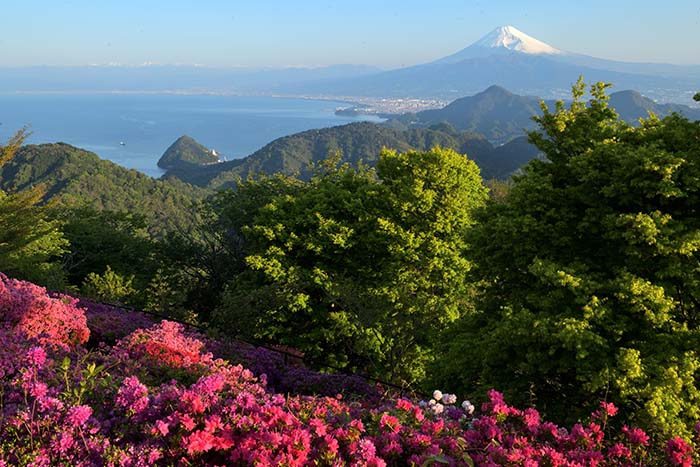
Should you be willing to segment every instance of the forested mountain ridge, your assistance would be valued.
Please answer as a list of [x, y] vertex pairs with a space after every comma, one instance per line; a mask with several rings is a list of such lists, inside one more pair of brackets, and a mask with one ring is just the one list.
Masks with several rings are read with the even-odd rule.
[[[476, 132], [482, 134], [494, 143], [502, 143], [536, 128], [536, 124], [531, 118], [542, 114], [540, 103], [544, 102], [551, 111], [555, 108], [556, 100], [543, 100], [539, 97], [514, 94], [501, 86], [493, 85], [480, 93], [455, 100], [443, 108], [402, 115], [390, 120], [388, 124], [401, 127], [427, 127], [442, 122], [447, 122], [459, 130]], [[660, 118], [675, 112], [679, 113], [692, 120], [700, 120], [700, 109], [678, 104], [660, 104], [631, 89], [612, 93], [609, 98], [609, 104], [619, 115], [621, 119], [631, 124], [637, 124], [639, 119], [648, 117], [650, 111]]]
[[[536, 149], [519, 141], [513, 145], [495, 147], [481, 135], [471, 132], [459, 132], [449, 125], [438, 124], [430, 128], [399, 129], [367, 122], [361, 122], [328, 128], [310, 130], [277, 139], [244, 159], [203, 166], [190, 165], [173, 168], [166, 173], [165, 178], [177, 178], [190, 183], [211, 188], [218, 188], [229, 185], [237, 179], [259, 174], [283, 173], [288, 175], [299, 174], [301, 178], [307, 178], [312, 174], [308, 163], [321, 161], [339, 150], [342, 161], [355, 165], [361, 160], [369, 165], [375, 164], [382, 147], [402, 151], [415, 150], [424, 151], [436, 146], [453, 149], [466, 155], [480, 166], [483, 178], [506, 177], [520, 166], [537, 155]], [[522, 150], [519, 154], [511, 154], [516, 146]]]
[[[479, 94], [458, 99], [443, 108], [401, 115], [382, 124], [361, 122], [321, 129], [314, 129], [279, 138], [245, 158], [216, 164], [194, 164], [183, 161], [169, 169], [164, 178], [176, 178], [202, 187], [217, 188], [231, 185], [235, 180], [253, 175], [280, 173], [291, 175], [298, 174], [303, 178], [310, 177], [309, 163], [325, 159], [330, 154], [340, 150], [342, 161], [355, 165], [361, 160], [372, 166], [383, 147], [400, 151], [415, 150], [427, 150], [437, 145], [465, 154], [480, 166], [484, 178], [507, 178], [522, 165], [538, 155], [538, 151], [526, 142], [525, 133], [537, 128], [533, 117], [542, 115], [541, 102], [553, 111], [557, 101], [515, 94], [495, 84]], [[634, 125], [651, 112], [660, 117], [676, 112], [692, 120], [700, 119], [700, 109], [676, 104], [659, 104], [635, 91], [628, 90], [611, 93], [608, 104], [618, 112], [622, 120]]]
[[135, 170], [125, 168], [106, 160], [101, 159], [94, 153], [62, 143], [30, 145], [21, 148], [13, 159], [0, 168], [0, 189], [10, 192], [20, 191], [41, 183], [46, 191], [44, 201], [54, 201], [67, 206], [88, 206], [99, 210], [126, 211], [144, 216], [148, 222], [152, 233], [167, 231], [178, 225], [190, 225], [193, 213], [191, 208], [196, 201], [203, 198], [207, 192], [202, 189], [177, 180], [156, 180]]

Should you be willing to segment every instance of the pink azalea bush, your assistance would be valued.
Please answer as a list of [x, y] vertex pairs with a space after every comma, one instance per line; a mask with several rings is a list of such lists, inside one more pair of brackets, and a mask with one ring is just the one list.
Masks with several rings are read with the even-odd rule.
[[61, 295], [56, 297], [51, 297], [47, 294], [46, 289], [28, 282], [11, 279], [0, 272], [0, 320], [3, 324], [21, 332], [28, 337], [35, 338], [42, 342], [60, 345], [71, 345], [84, 343], [88, 340], [89, 332], [84, 312], [76, 306], [77, 300], [71, 297]]
[[184, 335], [184, 326], [178, 323], [167, 321], [162, 322], [147, 329], [138, 329], [117, 343], [116, 348], [125, 350], [131, 359], [149, 361], [154, 364], [168, 367], [185, 368], [197, 365], [207, 365], [213, 358], [210, 353], [203, 354], [204, 344], [200, 340]]
[[[499, 392], [491, 391], [478, 414], [467, 400], [459, 404], [456, 396], [435, 391], [430, 402], [391, 397], [348, 400], [343, 398], [276, 393], [246, 368], [212, 356], [203, 341], [176, 324], [164, 321], [145, 329], [137, 329], [112, 346], [102, 345], [91, 350], [75, 344], [74, 333], [55, 334], [52, 340], [46, 340], [44, 332], [32, 335], [16, 324], [14, 304], [25, 302], [0, 294], [3, 325], [0, 330], [0, 467], [20, 465], [43, 466], [254, 466], [478, 466], [571, 467], [665, 465], [684, 467], [693, 465], [694, 448], [685, 440], [676, 437], [657, 450], [644, 430], [625, 426], [615, 432], [608, 423], [618, 409], [605, 402], [590, 420], [567, 429], [541, 419], [537, 410], [510, 407]], [[44, 290], [23, 284], [13, 284], [14, 289], [45, 295]], [[64, 345], [53, 345], [58, 335], [65, 336]], [[36, 296], [43, 310], [52, 309]], [[152, 377], [155, 372], [169, 378]]]

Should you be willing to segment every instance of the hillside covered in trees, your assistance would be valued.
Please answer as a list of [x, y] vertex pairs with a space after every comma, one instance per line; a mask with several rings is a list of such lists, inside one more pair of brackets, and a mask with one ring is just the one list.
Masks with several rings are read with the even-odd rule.
[[[490, 141], [500, 145], [522, 135], [526, 131], [536, 130], [537, 124], [532, 117], [542, 116], [541, 101], [552, 111], [556, 105], [556, 100], [543, 100], [539, 97], [514, 94], [500, 86], [493, 85], [479, 94], [454, 100], [444, 108], [400, 115], [386, 123], [390, 125], [407, 128], [426, 127], [445, 122], [462, 131], [476, 132], [483, 135]], [[700, 120], [700, 109], [678, 104], [660, 104], [632, 90], [622, 90], [609, 95], [609, 104], [618, 114], [620, 119], [636, 126], [640, 118], [647, 118], [650, 112], [661, 118], [676, 112], [692, 120]]]
[[[174, 146], [186, 146], [185, 153], [198, 152], [203, 159], [199, 160], [184, 158], [175, 166], [170, 167], [164, 178], [172, 179], [176, 178], [196, 185], [215, 189], [231, 186], [239, 179], [265, 174], [282, 173], [308, 179], [314, 171], [309, 164], [320, 162], [332, 154], [340, 152], [342, 161], [356, 166], [360, 160], [371, 167], [376, 163], [379, 152], [384, 148], [400, 151], [418, 150], [422, 152], [438, 145], [465, 154], [480, 166], [482, 178], [506, 180], [525, 164], [540, 154], [538, 149], [527, 142], [526, 132], [536, 129], [537, 124], [532, 118], [542, 115], [541, 98], [514, 94], [499, 86], [493, 86], [473, 96], [457, 99], [444, 108], [400, 115], [381, 124], [365, 122], [306, 131], [277, 139], [245, 158], [211, 165], [211, 151], [189, 139], [176, 142]], [[646, 118], [652, 113], [658, 117], [664, 117], [676, 112], [692, 120], [700, 120], [700, 109], [676, 104], [659, 104], [635, 91], [618, 91], [610, 95], [609, 105], [618, 112], [620, 119], [632, 125], [639, 125], [639, 118]], [[543, 103], [550, 111], [556, 107], [556, 101], [550, 100]], [[168, 159], [171, 155], [168, 150], [161, 160]]]
[[480, 166], [484, 178], [505, 178], [539, 153], [535, 147], [528, 145], [524, 137], [507, 144], [496, 147], [479, 134], [457, 130], [449, 124], [438, 124], [430, 128], [403, 130], [367, 122], [362, 122], [322, 129], [306, 131], [277, 139], [246, 158], [205, 166], [190, 165], [173, 168], [166, 173], [165, 178], [175, 178], [197, 185], [212, 188], [230, 187], [238, 178], [245, 179], [249, 176], [280, 173], [288, 175], [296, 175], [307, 180], [313, 172], [312, 163], [318, 163], [336, 153], [340, 154], [341, 160], [355, 166], [361, 161], [370, 166], [374, 166], [382, 149], [426, 151], [436, 146], [452, 149], [474, 160]]
[[67, 207], [90, 207], [97, 210], [126, 211], [147, 218], [150, 231], [162, 233], [173, 229], [176, 225], [185, 226], [192, 223], [192, 210], [197, 200], [203, 199], [207, 194], [203, 189], [175, 180], [156, 180], [137, 171], [126, 169], [116, 164], [99, 158], [96, 154], [62, 143], [31, 145], [19, 148], [13, 158], [0, 168], [0, 189], [11, 192], [22, 191], [34, 186], [41, 186], [44, 193], [44, 199]]
[[168, 169], [183, 164], [187, 165], [190, 164], [201, 165], [220, 162], [214, 151], [210, 150], [197, 142], [192, 138], [186, 135], [184, 135], [179, 138], [166, 150], [157, 163], [158, 167], [164, 169]]
[[[199, 465], [270, 463], [337, 465], [525, 465], [525, 460], [560, 466], [691, 466], [697, 460], [700, 407], [700, 123], [676, 114], [629, 125], [610, 106], [604, 82], [586, 88], [581, 80], [573, 88], [572, 102], [544, 107], [527, 139], [509, 143], [533, 146], [543, 156], [530, 160], [510, 184], [485, 184], [476, 159], [459, 153], [494, 148], [486, 139], [442, 125], [429, 129], [400, 130], [366, 124], [342, 127], [357, 139], [317, 130], [318, 157], [338, 141], [364, 152], [358, 130], [381, 128], [375, 135], [397, 135], [423, 148], [378, 149], [373, 165], [352, 164], [338, 152], [317, 162], [299, 178], [281, 173], [246, 180], [203, 198], [205, 192], [186, 184], [135, 177], [118, 185], [119, 169], [99, 163], [95, 156], [60, 144], [21, 148], [22, 133], [0, 149], [0, 270], [18, 280], [0, 276], [0, 328], [11, 367], [1, 374], [4, 433], [12, 433], [12, 444], [1, 436], [0, 462], [28, 463], [51, 453], [76, 464], [88, 458], [116, 464], [115, 457], [149, 459], [156, 465], [173, 464], [175, 458]], [[344, 372], [381, 380], [414, 397], [381, 396], [356, 382], [341, 381], [337, 399], [327, 398], [326, 382], [291, 388], [289, 371]], [[161, 219], [131, 212], [124, 190], [133, 198], [152, 196], [161, 203], [186, 197], [195, 212], [185, 228], [153, 228]], [[94, 303], [93, 326], [71, 295], [58, 297], [22, 280], [92, 299], [131, 306], [202, 327], [210, 337], [188, 332], [174, 323], [148, 323], [138, 314], [121, 315]], [[262, 370], [267, 356], [241, 360], [243, 341], [290, 350], [298, 370]], [[308, 155], [317, 148], [291, 136], [287, 143]], [[88, 174], [72, 172], [72, 159], [95, 168]], [[93, 331], [106, 344], [86, 353]], [[254, 375], [232, 362], [258, 362]], [[109, 190], [90, 186], [90, 176], [103, 178]], [[99, 324], [112, 331], [128, 323], [130, 330], [110, 337]], [[457, 407], [458, 399], [485, 402], [480, 413], [469, 402]], [[270, 373], [271, 389], [264, 387], [262, 373]], [[101, 205], [88, 202], [98, 192]]]

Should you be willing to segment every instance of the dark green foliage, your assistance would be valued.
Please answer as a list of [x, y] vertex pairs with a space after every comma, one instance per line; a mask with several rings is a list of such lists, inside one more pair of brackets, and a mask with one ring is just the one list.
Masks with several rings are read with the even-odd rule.
[[88, 207], [75, 209], [57, 209], [52, 212], [52, 217], [61, 220], [63, 233], [70, 245], [63, 261], [69, 283], [78, 286], [82, 285], [90, 274], [104, 274], [108, 269], [123, 278], [132, 277], [133, 294], [129, 296], [120, 296], [119, 302], [142, 306], [145, 302], [144, 292], [156, 271], [155, 244], [148, 233], [144, 217], [124, 212], [98, 211]]
[[662, 120], [649, 119], [636, 129], [620, 121], [608, 106], [602, 83], [592, 87], [589, 105], [582, 102], [583, 83], [574, 88], [574, 101], [568, 109], [562, 104], [537, 120], [542, 132], [530, 134], [531, 141], [546, 155], [547, 161], [533, 160], [516, 179], [504, 201], [491, 204], [478, 215], [479, 222], [470, 235], [475, 272], [472, 277], [483, 285], [477, 313], [466, 315], [445, 339], [445, 357], [438, 362], [439, 381], [475, 395], [492, 386], [505, 391], [512, 400], [531, 402], [556, 419], [571, 420], [587, 415], [597, 400], [608, 399], [620, 405], [628, 418], [658, 433], [689, 436], [694, 423], [700, 418], [700, 393], [696, 379], [700, 368], [700, 177], [700, 124], [675, 115]]
[[482, 158], [477, 161], [484, 174], [491, 178], [503, 180], [508, 180], [513, 174], [517, 174], [523, 166], [524, 166], [530, 161], [541, 156], [539, 149], [530, 142], [527, 136], [521, 136], [513, 139], [507, 143], [494, 148], [488, 158]]
[[428, 152], [382, 152], [377, 165], [377, 180], [372, 170], [323, 164], [307, 184], [281, 178], [245, 183], [237, 192], [228, 194], [221, 207], [233, 218], [246, 220], [241, 228], [248, 240], [247, 271], [229, 284], [216, 318], [217, 326], [229, 332], [278, 342], [300, 349], [311, 358], [324, 364], [364, 371], [403, 383], [413, 383], [423, 378], [424, 364], [434, 357], [430, 350], [439, 331], [462, 313], [470, 291], [465, 279], [470, 264], [463, 257], [465, 229], [472, 223], [471, 211], [487, 197], [475, 164], [451, 150], [435, 149]]
[[186, 230], [181, 230], [167, 235], [158, 245], [158, 256], [161, 266], [156, 278], [151, 284], [149, 292], [151, 302], [147, 309], [198, 321], [202, 323], [209, 322], [212, 311], [219, 304], [220, 296], [226, 284], [244, 270], [244, 243], [239, 229], [235, 224], [238, 219], [232, 221], [215, 208], [221, 202], [217, 201], [213, 203], [203, 203], [198, 206], [199, 221]]
[[[184, 229], [179, 229], [166, 235], [155, 244], [158, 269], [148, 285], [145, 309], [203, 324], [210, 321], [212, 312], [220, 303], [221, 295], [228, 283], [241, 275], [245, 270], [246, 243], [241, 231], [242, 227], [251, 225], [261, 206], [265, 205], [274, 197], [287, 193], [286, 186], [301, 186], [301, 182], [280, 176], [276, 176], [253, 182], [242, 182], [238, 190], [221, 191], [196, 206], [197, 222]], [[230, 326], [226, 327], [231, 335], [237, 332]]]
[[194, 222], [195, 215], [192, 211], [195, 200], [203, 198], [205, 192], [198, 188], [175, 180], [162, 181], [153, 179], [136, 171], [123, 168], [111, 162], [102, 160], [94, 154], [62, 143], [25, 146], [19, 150], [14, 158], [0, 169], [0, 190], [21, 191], [41, 183], [45, 190], [44, 200], [70, 207], [81, 207], [88, 206], [96, 210], [121, 211], [144, 216], [150, 233], [157, 235]]
[[165, 169], [169, 169], [176, 166], [181, 166], [185, 169], [192, 165], [210, 164], [219, 162], [219, 158], [209, 149], [197, 142], [191, 137], [184, 135], [177, 139], [164, 153], [157, 163], [158, 167]]
[[[187, 300], [187, 295], [201, 284], [186, 277], [170, 250], [171, 243], [158, 242], [174, 232], [196, 232], [196, 226], [202, 224], [197, 204], [208, 192], [176, 180], [160, 181], [100, 159], [92, 153], [59, 143], [22, 147], [11, 161], [0, 168], [0, 188], [17, 192], [9, 208], [17, 214], [6, 218], [10, 226], [3, 229], [7, 233], [27, 239], [34, 238], [14, 231], [28, 232], [43, 241], [30, 243], [13, 259], [14, 263], [0, 264], [0, 270], [58, 288], [69, 286], [102, 300], [115, 300], [122, 303], [180, 317], [187, 316], [189, 306], [198, 308]], [[45, 267], [36, 267], [39, 258], [51, 258], [66, 253], [51, 271], [66, 272], [66, 281], [46, 278]], [[40, 221], [18, 207], [27, 209], [38, 203], [46, 221]], [[44, 242], [48, 237], [41, 232], [51, 232], [52, 238], [61, 239], [59, 250]], [[174, 256], [190, 254], [183, 250]], [[191, 258], [190, 265], [199, 259]]]
[[60, 287], [64, 285], [64, 276], [59, 259], [65, 253], [68, 243], [60, 230], [60, 223], [49, 218], [45, 207], [38, 205], [45, 193], [43, 186], [31, 186], [24, 190], [16, 190], [5, 186], [5, 168], [15, 163], [18, 152], [26, 136], [25, 131], [20, 131], [5, 145], [0, 145], [0, 209], [0, 271], [6, 274], [53, 287]]

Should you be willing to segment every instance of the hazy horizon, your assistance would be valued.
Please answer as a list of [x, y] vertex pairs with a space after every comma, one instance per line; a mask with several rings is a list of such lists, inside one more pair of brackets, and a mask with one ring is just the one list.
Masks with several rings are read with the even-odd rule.
[[65, 66], [142, 66], [146, 64], [203, 66], [209, 68], [269, 68], [316, 67], [340, 64], [368, 65], [388, 69], [424, 63], [455, 52], [477, 40], [498, 26], [512, 25], [532, 36], [562, 50], [619, 61], [684, 64], [700, 64], [700, 5], [690, 0], [681, 0], [659, 6], [658, 2], [646, 1], [603, 2], [598, 0], [573, 4], [562, 4], [552, 1], [520, 2], [512, 0], [467, 2], [454, 0], [436, 0], [428, 6], [415, 0], [374, 3], [367, 0], [338, 5], [318, 0], [299, 2], [265, 1], [254, 5], [210, 0], [197, 3], [155, 0], [145, 3], [135, 1], [107, 2], [28, 0], [4, 5], [5, 22], [0, 40], [0, 67]]

